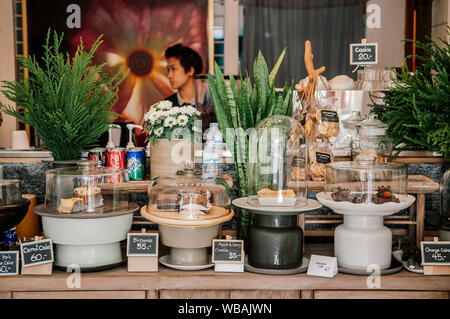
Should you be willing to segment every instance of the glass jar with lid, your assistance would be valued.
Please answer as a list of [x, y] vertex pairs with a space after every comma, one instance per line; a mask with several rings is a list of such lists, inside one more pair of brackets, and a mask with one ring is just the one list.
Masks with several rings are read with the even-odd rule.
[[333, 149], [337, 149], [345, 151], [348, 155], [350, 153], [351, 143], [353, 139], [357, 136], [357, 127], [363, 119], [360, 111], [352, 111], [352, 113], [346, 118], [342, 120], [342, 125], [343, 129], [342, 129], [340, 134], [334, 139], [330, 139], [333, 145]]
[[1, 180], [0, 178], [0, 206], [8, 205], [17, 203], [21, 201], [22, 199], [22, 195], [21, 191], [20, 182], [19, 180]]
[[390, 162], [393, 147], [391, 139], [386, 134], [388, 126], [384, 123], [376, 118], [375, 115], [369, 115], [368, 118], [362, 121], [358, 124], [356, 124], [358, 134], [351, 140], [351, 156], [352, 160], [357, 160], [361, 158], [372, 158], [377, 162]]
[[96, 161], [86, 160], [77, 161], [77, 166], [51, 170], [46, 173], [46, 187], [45, 210], [49, 213], [51, 212], [63, 214], [88, 213], [106, 213], [126, 209], [128, 208], [128, 186], [129, 178], [128, 171], [119, 169], [98, 167]]
[[440, 224], [439, 237], [441, 241], [450, 241], [450, 169], [446, 171], [441, 180], [440, 187]]
[[306, 205], [307, 199], [307, 189], [306, 185], [307, 175], [307, 159], [308, 149], [306, 137], [304, 131], [298, 121], [286, 116], [276, 115], [267, 118], [260, 123], [256, 128], [256, 134], [250, 138], [248, 178], [248, 203], [255, 206], [293, 206], [300, 207]]

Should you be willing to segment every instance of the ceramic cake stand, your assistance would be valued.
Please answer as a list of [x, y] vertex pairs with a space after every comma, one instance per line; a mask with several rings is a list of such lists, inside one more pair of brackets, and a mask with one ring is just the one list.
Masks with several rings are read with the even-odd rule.
[[391, 264], [392, 248], [392, 231], [384, 225], [384, 216], [390, 215], [407, 208], [413, 204], [415, 199], [412, 195], [402, 196], [400, 203], [391, 202], [380, 204], [355, 204], [347, 201], [337, 202], [323, 192], [316, 194], [318, 201], [335, 212], [343, 215], [344, 221], [342, 225], [336, 227], [334, 237], [334, 253], [337, 258], [339, 266], [347, 269], [362, 270], [366, 270], [369, 265], [378, 265], [381, 270], [389, 268]]
[[44, 234], [48, 237], [52, 239], [55, 244], [55, 258], [54, 267], [66, 269], [68, 265], [77, 264], [83, 272], [104, 270], [114, 268], [123, 263], [125, 260], [122, 255], [120, 241], [125, 240], [128, 233], [131, 229], [133, 218], [133, 213], [138, 210], [139, 206], [135, 203], [127, 203], [129, 208], [105, 213], [100, 212], [88, 213], [61, 214], [54, 209], [47, 209], [44, 204], [35, 207], [34, 212], [42, 217], [42, 222]]
[[245, 265], [245, 269], [251, 272], [267, 274], [281, 275], [305, 272], [308, 267], [308, 262], [303, 256], [303, 232], [301, 228], [297, 226], [297, 215], [309, 211], [315, 210], [323, 207], [318, 201], [311, 199], [307, 199], [306, 205], [301, 206], [297, 204], [291, 207], [284, 207], [262, 206], [258, 204], [256, 199], [255, 204], [249, 204], [247, 196], [233, 200], [233, 205], [250, 211], [256, 214], [255, 224], [249, 228], [248, 243], [248, 264]]
[[162, 244], [170, 248], [170, 256], [165, 256], [161, 257], [160, 262], [169, 267], [180, 270], [198, 270], [213, 266], [208, 255], [208, 248], [212, 246], [212, 240], [219, 238], [221, 224], [231, 219], [234, 215], [234, 211], [223, 207], [213, 206], [207, 215], [194, 215], [192, 219], [185, 215], [180, 214], [176, 211], [170, 211], [158, 210], [155, 203], [149, 207], [145, 206], [141, 208], [141, 215], [152, 222], [157, 223]]

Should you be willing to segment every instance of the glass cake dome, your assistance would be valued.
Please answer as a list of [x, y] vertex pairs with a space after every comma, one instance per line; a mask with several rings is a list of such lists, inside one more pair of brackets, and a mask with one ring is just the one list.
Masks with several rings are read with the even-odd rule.
[[255, 134], [250, 137], [249, 154], [248, 183], [248, 203], [257, 206], [270, 206], [277, 207], [281, 206], [300, 207], [306, 205], [307, 201], [307, 185], [308, 167], [307, 163], [308, 147], [305, 133], [299, 122], [290, 117], [277, 115], [265, 119], [257, 126]]
[[18, 203], [22, 201], [22, 194], [19, 180], [1, 180], [0, 178], [0, 206], [9, 205]]
[[172, 218], [187, 219], [194, 219], [209, 218], [218, 214], [228, 214], [231, 202], [230, 195], [230, 190], [226, 181], [220, 178], [203, 178], [195, 176], [181, 176], [175, 179], [170, 178], [162, 179], [150, 184], [148, 191], [148, 196], [147, 209], [160, 215]]
[[326, 165], [326, 175], [325, 198], [337, 202], [349, 202], [355, 204], [375, 204], [396, 203], [405, 202], [408, 196], [407, 189], [407, 166], [403, 164], [366, 161], [347, 161], [343, 162], [334, 162]]
[[50, 170], [46, 174], [46, 191], [45, 206], [47, 213], [71, 214], [80, 213], [105, 213], [119, 211], [128, 208], [128, 186], [129, 178], [128, 171], [112, 168], [98, 168], [96, 161], [88, 160], [82, 160], [77, 162], [77, 166]]

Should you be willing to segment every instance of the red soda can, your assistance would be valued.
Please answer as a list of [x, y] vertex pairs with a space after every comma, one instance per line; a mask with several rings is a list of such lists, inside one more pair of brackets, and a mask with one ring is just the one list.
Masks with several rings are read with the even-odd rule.
[[125, 169], [126, 167], [126, 150], [125, 148], [115, 147], [117, 148], [108, 149], [106, 153], [106, 157], [107, 167], [110, 167], [118, 169]]
[[88, 158], [91, 160], [93, 160], [97, 162], [97, 166], [100, 167], [105, 167], [106, 165], [106, 148], [95, 148], [90, 150], [89, 149]]

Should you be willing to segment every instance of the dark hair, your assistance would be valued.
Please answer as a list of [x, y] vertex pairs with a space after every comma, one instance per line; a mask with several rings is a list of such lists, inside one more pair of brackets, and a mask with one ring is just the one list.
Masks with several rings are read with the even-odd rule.
[[201, 57], [197, 52], [190, 48], [180, 44], [176, 44], [166, 49], [165, 54], [166, 59], [173, 57], [173, 58], [177, 58], [187, 74], [192, 66], [194, 69], [194, 74], [201, 74], [203, 66]]

